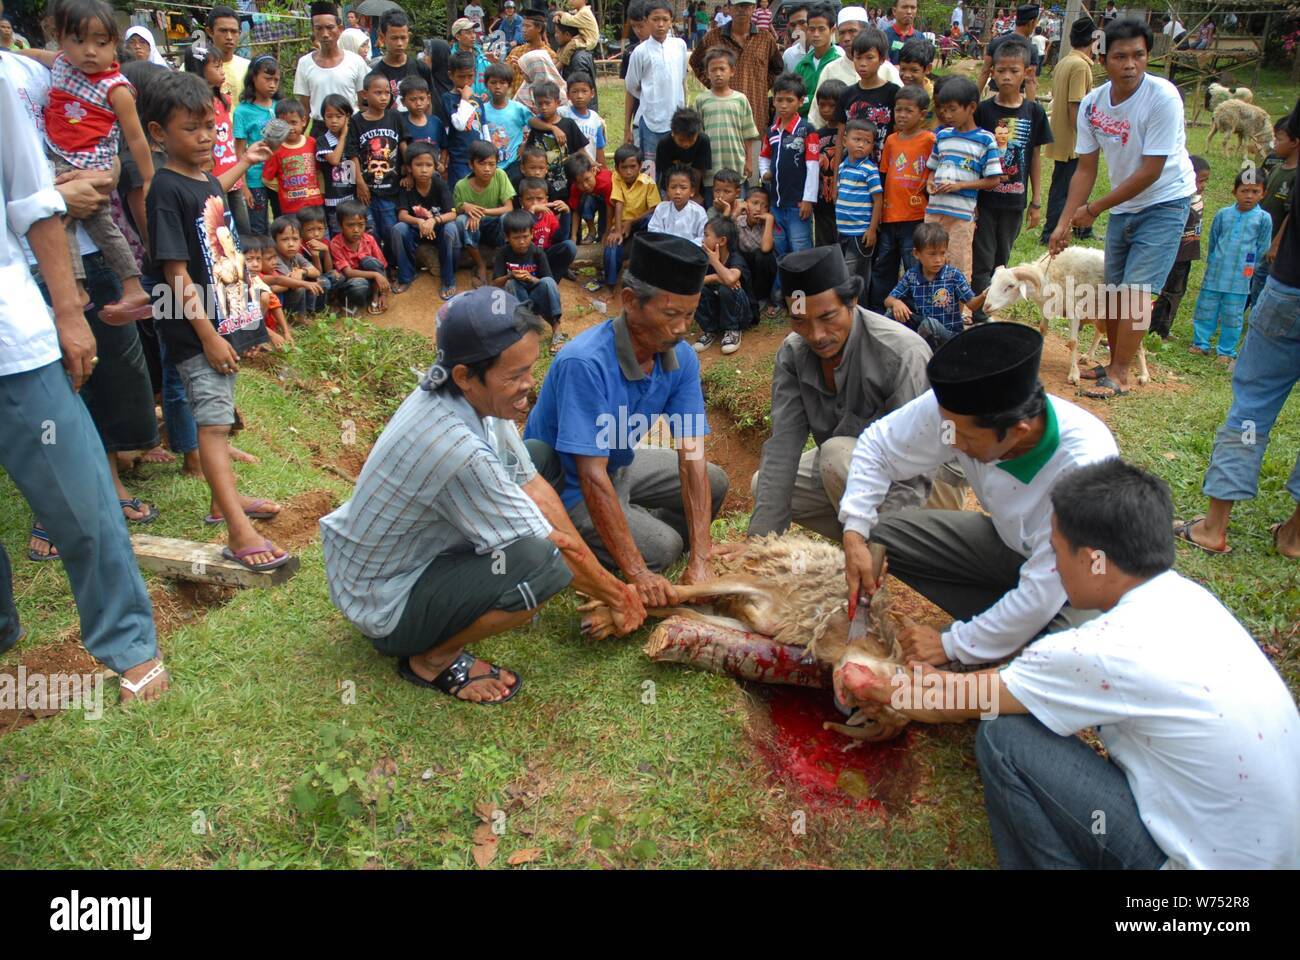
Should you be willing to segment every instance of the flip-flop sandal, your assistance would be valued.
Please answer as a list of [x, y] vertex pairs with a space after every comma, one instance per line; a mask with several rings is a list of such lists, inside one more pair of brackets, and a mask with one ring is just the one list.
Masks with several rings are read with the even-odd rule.
[[367, 315], [376, 316], [384, 313], [383, 308], [379, 302], [373, 301], [367, 306]]
[[[260, 506], [268, 505], [275, 502], [267, 499], [258, 499], [253, 501], [244, 508], [245, 516], [251, 520], [273, 520], [280, 512], [256, 509]], [[225, 523], [225, 517], [209, 514], [202, 519], [206, 525], [219, 525]]]
[[396, 295], [402, 294], [408, 291], [411, 286], [410, 284], [394, 283], [392, 286], [392, 292]]
[[411, 669], [408, 656], [397, 660], [397, 671], [402, 678], [420, 687], [436, 689], [460, 701], [484, 706], [501, 704], [513, 699], [522, 687], [523, 678], [516, 670], [510, 670], [516, 677], [516, 681], [506, 696], [492, 700], [471, 701], [458, 697], [459, 691], [473, 682], [489, 678], [500, 679], [501, 673], [499, 666], [493, 665], [488, 673], [472, 678], [469, 671], [479, 659], [467, 651], [463, 652], [431, 682], [421, 677]]
[[[61, 555], [57, 553], [53, 552], [42, 555], [37, 552], [32, 548], [28, 548], [27, 553], [28, 559], [33, 562], [47, 562], [61, 559]], [[51, 544], [52, 550], [55, 549], [47, 531], [37, 526], [33, 525], [30, 531], [30, 537], [44, 541]]]
[[250, 571], [263, 572], [280, 568], [286, 564], [292, 559], [290, 554], [286, 551], [282, 555], [270, 561], [259, 564], [248, 563], [246, 557], [259, 553], [274, 553], [274, 545], [269, 541], [263, 541], [263, 544], [237, 551], [233, 551], [228, 547], [223, 548], [222, 555], [225, 559], [235, 561]]
[[1081, 372], [1079, 376], [1081, 380], [1088, 380], [1099, 381], [1107, 376], [1106, 367], [1099, 364], [1090, 370]]
[[[155, 521], [160, 516], [156, 505], [151, 503], [147, 514], [143, 517], [134, 519], [124, 516], [128, 523], [133, 523], [139, 525], [146, 525]], [[128, 508], [137, 512], [143, 512], [144, 506], [140, 498], [131, 498], [123, 499], [119, 498], [119, 506], [124, 509]]]
[[121, 688], [131, 694], [133, 700], [138, 699], [140, 693], [156, 679], [165, 672], [165, 666], [160, 659], [157, 664], [147, 672], [141, 680], [134, 683], [119, 675], [119, 683]]
[[1277, 553], [1285, 559], [1296, 559], [1288, 556], [1281, 553], [1279, 541], [1280, 539], [1280, 530], [1286, 523], [1280, 522], [1271, 525], [1269, 529], [1271, 536], [1274, 549]]
[[443, 287], [440, 293], [441, 299], [445, 301], [453, 298], [457, 294], [457, 289], [455, 286]]
[[1186, 542], [1208, 554], [1215, 555], [1225, 555], [1232, 552], [1232, 548], [1228, 546], [1221, 550], [1210, 548], [1194, 540], [1191, 535], [1191, 528], [1204, 520], [1205, 516], [1199, 516], [1177, 524], [1174, 528], [1173, 532], [1176, 539]]
[[1113, 380], [1106, 375], [1095, 381], [1096, 387], [1090, 390], [1080, 390], [1079, 394], [1087, 398], [1106, 400], [1115, 399], [1129, 395], [1130, 391], [1122, 388]]

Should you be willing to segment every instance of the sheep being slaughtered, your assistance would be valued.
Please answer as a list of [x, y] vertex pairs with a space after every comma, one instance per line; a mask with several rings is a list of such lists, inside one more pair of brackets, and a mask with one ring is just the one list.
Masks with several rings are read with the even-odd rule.
[[[1046, 337], [1051, 319], [1062, 318], [1069, 322], [1069, 369], [1067, 379], [1071, 384], [1079, 382], [1078, 343], [1081, 322], [1089, 322], [1097, 331], [1084, 362], [1091, 368], [1096, 362], [1095, 355], [1103, 337], [1107, 300], [1111, 299], [1104, 277], [1104, 251], [1071, 245], [1055, 257], [1045, 256], [1033, 262], [1012, 267], [1002, 266], [996, 269], [990, 281], [984, 308], [991, 316], [1023, 299], [1036, 303], [1041, 312], [1040, 330]], [[1144, 346], [1139, 342], [1137, 379], [1139, 384], [1147, 384], [1150, 378]]]
[[1207, 154], [1215, 135], [1222, 132], [1224, 136], [1222, 152], [1226, 157], [1229, 153], [1229, 140], [1234, 133], [1237, 138], [1237, 152], [1241, 153], [1245, 144], [1249, 142], [1249, 152], [1260, 161], [1273, 149], [1274, 143], [1271, 118], [1267, 112], [1261, 108], [1237, 99], [1228, 99], [1214, 109], [1211, 128], [1207, 136], [1206, 145]]
[[[742, 550], [714, 559], [715, 579], [698, 584], [676, 586], [679, 606], [647, 609], [649, 615], [669, 619], [655, 630], [645, 648], [652, 659], [687, 663], [752, 680], [823, 686], [827, 675], [851, 662], [864, 667], [886, 685], [904, 661], [887, 587], [878, 588], [867, 607], [866, 635], [850, 640], [842, 548], [794, 532], [751, 539]], [[827, 726], [860, 740], [881, 740], [896, 736], [909, 721], [889, 707], [856, 709], [846, 723]], [[600, 640], [614, 633], [610, 609], [595, 600], [582, 606], [584, 635]], [[884, 549], [872, 545], [876, 570], [884, 572]], [[803, 669], [789, 670], [797, 662]]]

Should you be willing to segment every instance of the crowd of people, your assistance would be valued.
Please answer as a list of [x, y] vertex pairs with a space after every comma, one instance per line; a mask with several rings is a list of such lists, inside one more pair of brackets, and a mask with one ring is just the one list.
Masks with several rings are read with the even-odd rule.
[[[908, 715], [938, 723], [979, 715], [951, 696], [992, 671], [1002, 716], [982, 723], [977, 750], [997, 853], [1004, 866], [1300, 866], [1300, 718], [1288, 690], [1248, 634], [1212, 594], [1172, 571], [1176, 541], [1224, 554], [1232, 504], [1255, 497], [1269, 430], [1300, 374], [1300, 106], [1277, 124], [1274, 163], [1237, 174], [1232, 205], [1213, 215], [1191, 351], [1234, 361], [1233, 400], [1206, 471], [1207, 516], [1177, 523], [1165, 482], [1124, 462], [1107, 425], [1080, 405], [1046, 393], [1039, 377], [1043, 338], [1027, 325], [990, 322], [983, 309], [992, 275], [1027, 228], [1051, 256], [1086, 238], [1104, 211], [1109, 363], [1084, 372], [1086, 396], [1119, 399], [1133, 390], [1129, 368], [1148, 328], [1167, 337], [1201, 243], [1207, 161], [1188, 154], [1182, 101], [1175, 86], [1146, 71], [1151, 29], [1120, 16], [1104, 22], [1104, 83], [1093, 88], [1098, 25], [1076, 19], [1051, 77], [1052, 115], [1034, 97], [1050, 56], [1037, 5], [1022, 5], [985, 50], [984, 77], [934, 76], [939, 47], [919, 30], [916, 0], [899, 0], [890, 11], [784, 2], [780, 35], [764, 0], [678, 10], [665, 0], [632, 0], [622, 64], [624, 140], [611, 144], [596, 96], [599, 26], [586, 0], [560, 11], [470, 6], [415, 56], [411, 21], [400, 9], [356, 26], [329, 0], [310, 4], [313, 49], [296, 62], [290, 93], [275, 55], [239, 56], [240, 15], [218, 5], [174, 71], [145, 27], [124, 34], [104, 0], [56, 0], [51, 11], [55, 50], [0, 51], [0, 189], [8, 217], [0, 249], [0, 411], [7, 438], [0, 460], [35, 513], [29, 560], [63, 562], [80, 612], [86, 649], [122, 676], [123, 699], [159, 697], [169, 683], [127, 531], [159, 514], [123, 486], [117, 453], [142, 450], [206, 480], [212, 495], [203, 523], [227, 527], [226, 558], [261, 573], [291, 558], [255, 527], [281, 505], [239, 491], [235, 376], [248, 353], [292, 342], [294, 328], [331, 309], [380, 314], [426, 270], [438, 273], [437, 358], [376, 441], [350, 499], [320, 522], [330, 599], [407, 681], [478, 705], [504, 704], [521, 690], [521, 674], [474, 657], [468, 645], [525, 623], [569, 584], [610, 607], [620, 636], [676, 601], [668, 570], [685, 558], [678, 585], [708, 581], [713, 557], [745, 547], [711, 539], [730, 480], [708, 457], [700, 353], [738, 351], [746, 327], [788, 316], [772, 377], [771, 431], [753, 478], [749, 538], [801, 527], [844, 544], [848, 614], [881, 583], [867, 543], [885, 545], [891, 571], [954, 618], [945, 630], [907, 622], [902, 647], [926, 675], [952, 664], [943, 705]], [[583, 242], [601, 245], [592, 292], [608, 290], [618, 315], [571, 337], [559, 291]], [[876, 710], [896, 691], [849, 665], [835, 674], [836, 702]], [[1272, 530], [1278, 553], [1300, 559], [1300, 458], [1286, 487], [1299, 506]], [[19, 638], [8, 557], [0, 548], [0, 651]], [[532, 408], [533, 371], [543, 345], [555, 355]], [[641, 444], [660, 417], [668, 422], [673, 448]], [[1068, 735], [1097, 726], [1109, 761]], [[1106, 809], [1111, 831], [1099, 837], [1084, 811]], [[160, 398], [169, 449], [160, 446], [154, 396]], [[469, 291], [457, 289], [460, 257], [470, 262]], [[705, 87], [688, 104], [688, 71]], [[1053, 162], [1045, 214], [1043, 157]], [[1111, 186], [1095, 190], [1103, 154]], [[972, 490], [985, 512], [962, 509]]]

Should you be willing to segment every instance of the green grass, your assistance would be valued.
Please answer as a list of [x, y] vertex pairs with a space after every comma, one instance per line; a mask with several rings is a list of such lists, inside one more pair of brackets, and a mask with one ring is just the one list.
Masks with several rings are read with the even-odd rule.
[[[498, 805], [507, 813], [496, 866], [518, 849], [539, 848], [538, 865], [580, 867], [633, 862], [632, 841], [651, 840], [647, 863], [662, 867], [823, 865], [988, 867], [994, 864], [971, 747], [973, 727], [917, 728], [910, 735], [918, 779], [911, 804], [884, 816], [809, 809], [806, 835], [790, 829], [802, 801], [774, 778], [754, 747], [745, 690], [722, 677], [649, 663], [639, 651], [647, 631], [625, 640], [591, 643], [581, 639], [572, 595], [550, 602], [536, 624], [477, 645], [481, 654], [519, 669], [528, 686], [507, 708], [473, 708], [405, 685], [328, 601], [319, 543], [303, 548], [299, 575], [278, 589], [245, 591], [192, 617], [163, 640], [175, 687], [161, 703], [127, 711], [110, 704], [98, 722], [70, 712], [0, 736], [0, 862], [15, 867], [471, 866], [476, 803]], [[431, 358], [424, 339], [352, 321], [305, 330], [296, 353], [267, 367], [241, 372], [237, 398], [249, 427], [237, 442], [263, 458], [260, 466], [239, 466], [242, 490], [283, 500], [322, 489], [340, 503], [350, 488], [326, 467], [347, 454], [345, 421], [354, 421], [362, 449]], [[1296, 691], [1298, 572], [1269, 549], [1266, 524], [1291, 510], [1283, 485], [1300, 441], [1300, 420], [1293, 402], [1274, 430], [1258, 497], [1235, 514], [1233, 556], [1214, 559], [1180, 548], [1179, 568], [1212, 588], [1259, 638], [1279, 645], [1283, 672]], [[1152, 355], [1158, 379], [1178, 378], [1186, 390], [1140, 393], [1115, 406], [1112, 422], [1125, 455], [1168, 478], [1182, 513], [1202, 508], [1199, 481], [1230, 396], [1225, 370], [1185, 355], [1193, 296], [1184, 302], [1169, 349]], [[62, 569], [22, 560], [30, 515], [7, 478], [0, 478], [0, 536], [14, 561], [18, 605], [30, 636], [0, 661], [8, 669], [41, 646], [58, 642], [77, 622]], [[303, 815], [290, 795], [325, 752], [321, 729], [331, 723], [362, 732], [345, 761], [384, 803], [358, 818]], [[133, 492], [160, 505], [156, 534], [196, 539], [215, 536], [198, 521], [207, 506], [206, 487], [166, 467], [150, 467], [128, 480]], [[709, 374], [712, 402], [757, 420], [767, 415], [763, 377], [770, 377], [770, 360], [747, 368], [717, 364]], [[614, 852], [601, 853], [574, 826], [578, 817], [600, 809], [616, 824]], [[1232, 173], [1218, 158], [1207, 197], [1207, 219], [1227, 201]], [[1283, 106], [1284, 86], [1259, 97], [1275, 113]], [[715, 533], [738, 530], [743, 516], [719, 521]], [[1022, 236], [1016, 258], [1035, 256], [1039, 250]], [[1194, 149], [1204, 143], [1201, 127], [1190, 134]], [[654, 703], [642, 702], [653, 681]]]

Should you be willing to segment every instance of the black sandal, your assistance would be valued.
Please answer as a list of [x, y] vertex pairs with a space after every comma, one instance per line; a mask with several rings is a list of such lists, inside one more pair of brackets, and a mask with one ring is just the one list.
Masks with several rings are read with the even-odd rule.
[[402, 678], [420, 687], [436, 689], [462, 702], [484, 705], [497, 705], [507, 702], [515, 696], [522, 686], [522, 676], [515, 670], [516, 681], [506, 696], [491, 700], [468, 701], [458, 696], [459, 691], [473, 682], [489, 678], [500, 679], [501, 673], [499, 666], [493, 665], [488, 673], [471, 678], [470, 669], [479, 659], [467, 651], [463, 652], [431, 682], [415, 673], [410, 666], [409, 657], [398, 658], [397, 671]]
[[1091, 389], [1080, 389], [1079, 395], [1093, 399], [1108, 400], [1128, 396], [1131, 391], [1122, 388], [1108, 376], [1104, 376], [1094, 382], [1095, 386]]

